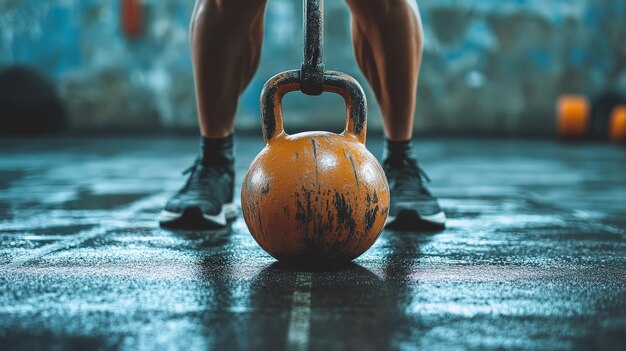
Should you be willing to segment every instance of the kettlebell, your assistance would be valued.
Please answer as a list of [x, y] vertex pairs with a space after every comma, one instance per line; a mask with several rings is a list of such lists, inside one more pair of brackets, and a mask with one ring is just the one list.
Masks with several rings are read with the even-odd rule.
[[366, 102], [364, 93], [358, 82], [350, 76], [339, 72], [325, 71], [323, 82], [323, 91], [336, 93], [342, 96], [346, 102], [345, 129], [341, 134], [317, 131], [288, 135], [283, 129], [282, 99], [286, 93], [301, 89], [300, 70], [292, 70], [275, 75], [264, 86], [261, 95], [262, 130], [265, 146], [253, 161], [244, 178], [241, 195], [242, 212], [246, 223], [253, 237], [260, 246], [276, 259], [297, 265], [319, 267], [346, 263], [358, 257], [371, 247], [380, 235], [387, 218], [389, 206], [389, 189], [385, 174], [377, 159], [365, 148], [366, 130]]

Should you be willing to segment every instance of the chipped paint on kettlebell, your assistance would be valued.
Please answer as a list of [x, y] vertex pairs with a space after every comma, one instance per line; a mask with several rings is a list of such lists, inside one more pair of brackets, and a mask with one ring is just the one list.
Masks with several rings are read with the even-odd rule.
[[278, 74], [267, 82], [261, 97], [261, 107], [265, 147], [252, 163], [244, 179], [241, 202], [245, 221], [252, 235], [262, 248], [279, 260], [316, 266], [347, 262], [359, 256], [372, 246], [381, 233], [388, 215], [389, 201], [389, 189], [383, 169], [375, 158], [365, 147], [366, 117], [366, 103], [362, 89], [352, 77], [336, 72], [326, 72], [324, 90], [340, 94], [346, 100], [346, 130], [341, 134], [322, 132], [308, 132], [289, 136], [284, 132], [281, 101], [284, 94], [299, 89], [299, 72], [294, 70]]
[[[252, 234], [262, 248], [280, 260], [322, 264], [353, 260], [371, 247], [381, 233], [387, 217], [389, 204], [389, 191], [384, 173], [378, 162], [361, 143], [330, 133], [310, 132], [273, 139], [253, 162], [245, 178], [242, 190], [242, 207], [245, 220]], [[359, 175], [364, 171], [370, 172], [376, 169], [377, 177]]]

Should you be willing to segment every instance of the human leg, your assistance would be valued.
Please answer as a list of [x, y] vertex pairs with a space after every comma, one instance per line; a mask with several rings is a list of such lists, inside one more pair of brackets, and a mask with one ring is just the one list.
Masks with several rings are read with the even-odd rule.
[[389, 181], [391, 196], [391, 205], [388, 223], [405, 224], [413, 230], [433, 226], [440, 227], [444, 226], [446, 218], [437, 201], [424, 184], [429, 179], [419, 166], [413, 155], [412, 138], [418, 79], [422, 56], [423, 36], [420, 14], [415, 0], [346, 0], [351, 12], [351, 18], [353, 41], [357, 62], [371, 85], [381, 109], [386, 138], [383, 165]]
[[233, 136], [235, 115], [239, 97], [250, 81], [259, 63], [263, 32], [263, 20], [266, 0], [197, 0], [194, 9], [190, 25], [191, 53], [193, 63], [198, 114], [198, 119], [202, 136], [202, 145], [199, 157], [188, 171], [189, 177], [182, 189], [169, 200], [161, 214], [160, 222], [162, 226], [180, 229], [211, 229], [225, 226], [228, 220], [236, 216], [237, 211], [234, 202], [234, 145]]

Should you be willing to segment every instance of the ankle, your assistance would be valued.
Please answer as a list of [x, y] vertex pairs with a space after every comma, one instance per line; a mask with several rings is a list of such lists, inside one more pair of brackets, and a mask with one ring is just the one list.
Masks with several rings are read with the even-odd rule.
[[382, 159], [384, 163], [390, 163], [401, 162], [408, 159], [414, 160], [412, 140], [400, 141], [393, 141], [385, 138], [385, 142]]
[[210, 138], [202, 137], [200, 155], [200, 163], [205, 166], [232, 166], [234, 163], [234, 134], [230, 134], [229, 136], [222, 138]]

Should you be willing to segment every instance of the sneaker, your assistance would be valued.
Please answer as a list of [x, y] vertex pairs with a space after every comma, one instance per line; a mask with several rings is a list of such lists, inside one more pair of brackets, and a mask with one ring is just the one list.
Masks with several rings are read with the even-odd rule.
[[424, 229], [440, 229], [445, 227], [446, 216], [440, 207], [437, 200], [426, 187], [425, 181], [431, 181], [426, 174], [418, 165], [416, 160], [412, 158], [406, 158], [398, 160], [387, 159], [382, 163], [389, 183], [391, 200], [389, 213], [386, 225], [390, 227], [400, 227], [403, 229], [415, 230]]
[[234, 186], [234, 169], [232, 165], [204, 166], [199, 158], [182, 174], [190, 174], [185, 186], [174, 196], [170, 198], [160, 216], [160, 225], [165, 228], [178, 229], [217, 229], [227, 227], [228, 221], [236, 217], [237, 213], [233, 200]]

